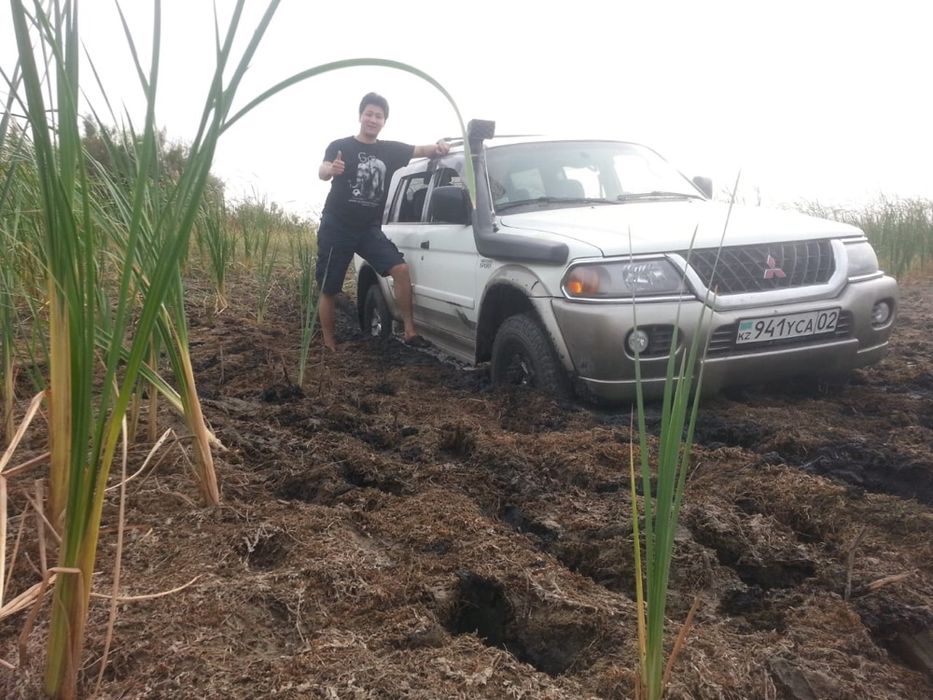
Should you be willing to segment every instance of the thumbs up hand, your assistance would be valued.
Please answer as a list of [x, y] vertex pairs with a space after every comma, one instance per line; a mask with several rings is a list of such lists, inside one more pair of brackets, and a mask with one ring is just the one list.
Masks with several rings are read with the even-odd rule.
[[331, 163], [331, 176], [338, 176], [343, 174], [345, 170], [345, 163], [342, 157], [342, 152], [338, 149], [335, 159]]

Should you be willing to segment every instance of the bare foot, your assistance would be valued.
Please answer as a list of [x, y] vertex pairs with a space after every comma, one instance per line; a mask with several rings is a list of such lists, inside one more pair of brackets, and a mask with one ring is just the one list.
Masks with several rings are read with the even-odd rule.
[[420, 335], [414, 333], [413, 335], [405, 337], [404, 342], [407, 346], [415, 348], [425, 348], [430, 347], [430, 343], [424, 338]]

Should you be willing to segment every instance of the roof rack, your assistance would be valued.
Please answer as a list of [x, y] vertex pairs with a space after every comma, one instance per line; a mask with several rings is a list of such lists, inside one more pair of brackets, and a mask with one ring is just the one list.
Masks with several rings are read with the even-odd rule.
[[[530, 133], [526, 134], [495, 134], [494, 138], [514, 138], [537, 137], [543, 136], [543, 134], [535, 134]], [[444, 137], [440, 140], [446, 141], [450, 146], [462, 145], [464, 140], [462, 136], [458, 136], [454, 137]]]

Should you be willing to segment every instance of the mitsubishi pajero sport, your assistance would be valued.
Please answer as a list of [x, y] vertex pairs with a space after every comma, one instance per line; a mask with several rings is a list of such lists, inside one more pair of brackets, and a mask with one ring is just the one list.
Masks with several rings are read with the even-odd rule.
[[[562, 395], [572, 391], [613, 401], [633, 398], [637, 351], [646, 394], [657, 394], [663, 385], [669, 352], [683, 353], [698, 332], [705, 343], [704, 389], [797, 376], [834, 376], [877, 361], [885, 354], [896, 311], [896, 281], [880, 270], [874, 250], [861, 230], [852, 226], [790, 212], [712, 202], [709, 180], [689, 180], [653, 151], [635, 143], [593, 139], [494, 138], [491, 122], [471, 122], [469, 136], [477, 185], [475, 210], [466, 187], [465, 149], [460, 145], [443, 158], [418, 160], [394, 174], [382, 229], [404, 254], [411, 270], [415, 322], [419, 333], [450, 355], [472, 364], [489, 362], [493, 382], [531, 384]], [[396, 313], [391, 279], [383, 279], [357, 257], [358, 310], [363, 328], [377, 336], [390, 335]], [[676, 346], [671, 348], [675, 324], [679, 327]]]

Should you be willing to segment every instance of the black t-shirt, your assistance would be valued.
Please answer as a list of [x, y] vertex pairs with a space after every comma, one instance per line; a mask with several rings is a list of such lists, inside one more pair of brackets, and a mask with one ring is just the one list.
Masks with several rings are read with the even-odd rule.
[[389, 184], [395, 171], [404, 166], [413, 158], [414, 145], [391, 141], [378, 141], [373, 144], [366, 144], [351, 136], [331, 142], [325, 150], [324, 161], [334, 161], [339, 150], [346, 167], [343, 175], [333, 177], [331, 188], [325, 203], [324, 212], [332, 215], [343, 225], [361, 227], [379, 223], [382, 218]]

